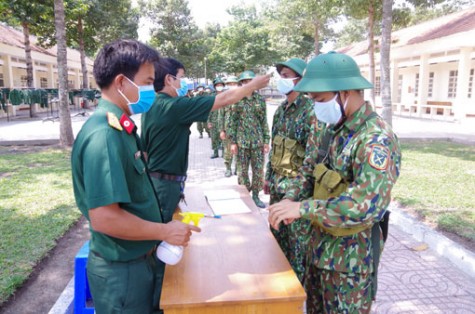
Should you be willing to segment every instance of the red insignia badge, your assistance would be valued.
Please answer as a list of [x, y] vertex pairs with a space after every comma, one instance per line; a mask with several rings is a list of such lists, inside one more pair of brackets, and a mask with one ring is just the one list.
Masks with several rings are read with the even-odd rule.
[[120, 119], [120, 123], [124, 129], [125, 129], [128, 134], [131, 134], [136, 128], [135, 124], [129, 118], [129, 117], [124, 114], [123, 114]]

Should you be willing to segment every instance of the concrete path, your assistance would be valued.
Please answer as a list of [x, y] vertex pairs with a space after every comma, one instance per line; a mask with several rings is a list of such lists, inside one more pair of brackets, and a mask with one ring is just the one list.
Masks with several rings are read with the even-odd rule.
[[[396, 208], [392, 208], [393, 214], [391, 220], [390, 235], [382, 257], [379, 279], [379, 290], [372, 313], [475, 313], [475, 255], [463, 249], [455, 243], [414, 221], [400, 212]], [[475, 120], [464, 123], [438, 122], [406, 118], [394, 117], [393, 123], [395, 131], [401, 139], [422, 138], [426, 139], [435, 138], [449, 139], [461, 142], [475, 144]], [[209, 159], [212, 152], [209, 138], [199, 139], [195, 124], [193, 125], [190, 146], [189, 169], [189, 183], [195, 183], [212, 187], [224, 184], [237, 184], [237, 177], [224, 178], [223, 158]], [[0, 145], [35, 141], [36, 143], [57, 141], [59, 137], [59, 122], [47, 122], [26, 120], [0, 121]], [[51, 313], [64, 313], [71, 296], [71, 284], [64, 292], [64, 298], [53, 307]], [[73, 128], [76, 134], [87, 117], [78, 116], [73, 119]], [[269, 105], [268, 119], [270, 126], [276, 106]], [[267, 212], [262, 209], [263, 220], [267, 218]], [[268, 203], [268, 196], [261, 195], [263, 200]], [[24, 302], [28, 302], [27, 294]], [[141, 120], [135, 117], [136, 122]]]

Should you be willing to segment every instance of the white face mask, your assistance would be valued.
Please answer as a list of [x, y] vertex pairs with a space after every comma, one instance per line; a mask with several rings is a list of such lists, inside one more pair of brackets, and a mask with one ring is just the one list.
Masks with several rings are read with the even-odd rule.
[[223, 91], [224, 87], [222, 86], [217, 86], [216, 89], [216, 91]]
[[293, 89], [294, 87], [294, 80], [298, 79], [297, 78], [297, 77], [293, 78], [280, 78], [277, 83], [277, 88], [279, 91], [280, 92], [285, 95], [289, 94]]
[[[314, 101], [314, 111], [316, 116], [318, 120], [324, 122], [324, 123], [335, 124], [339, 122], [342, 116], [341, 108], [336, 99], [338, 95], [337, 93], [332, 100], [325, 102], [320, 102]], [[347, 102], [345, 101], [345, 107]]]

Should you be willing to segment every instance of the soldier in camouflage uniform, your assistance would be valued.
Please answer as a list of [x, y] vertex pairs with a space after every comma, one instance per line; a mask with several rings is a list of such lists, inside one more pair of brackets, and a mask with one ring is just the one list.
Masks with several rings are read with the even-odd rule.
[[[220, 136], [220, 132], [218, 124], [219, 116], [221, 115], [225, 108], [222, 108], [211, 112], [208, 118], [208, 128], [211, 132], [211, 141], [213, 153], [210, 158], [213, 159], [219, 157], [218, 150], [221, 145]], [[216, 91], [216, 95], [222, 92], [224, 88], [224, 81], [220, 78], [216, 78], [213, 82], [213, 86]]]
[[298, 218], [312, 221], [315, 234], [311, 234], [310, 245], [314, 267], [309, 268], [307, 276], [314, 278], [316, 285], [307, 290], [307, 313], [369, 313], [376, 293], [377, 268], [387, 229], [381, 229], [383, 217], [387, 220], [386, 211], [391, 199], [391, 190], [399, 176], [401, 157], [399, 143], [389, 124], [379, 117], [369, 103], [364, 101], [362, 90], [372, 88], [372, 84], [362, 77], [358, 67], [352, 58], [344, 54], [332, 52], [315, 57], [308, 65], [300, 83], [295, 87], [296, 91], [307, 92], [314, 101], [314, 107], [318, 120], [330, 124], [319, 142], [319, 149], [310, 150], [297, 177], [287, 191], [283, 201], [269, 207], [269, 223], [277, 230], [281, 222], [288, 224]]
[[[264, 192], [270, 195], [270, 205], [282, 200], [284, 193], [278, 193], [278, 187], [288, 186], [290, 181], [295, 178], [303, 162], [307, 142], [311, 131], [319, 134], [324, 124], [318, 125], [313, 108], [313, 102], [303, 94], [293, 90], [295, 85], [300, 81], [307, 63], [301, 59], [294, 58], [284, 62], [276, 64], [277, 71], [281, 77], [277, 84], [278, 90], [287, 97], [276, 111], [273, 118], [272, 133], [272, 149], [269, 155], [266, 170]], [[283, 225], [279, 230], [271, 229], [276, 239], [298, 277], [303, 284], [306, 265], [308, 246], [308, 234], [313, 226], [306, 220], [299, 220], [289, 226]], [[298, 237], [303, 231], [304, 237]]]
[[[269, 147], [269, 134], [266, 111], [266, 104], [264, 98], [255, 91], [234, 105], [230, 120], [229, 138], [231, 142], [231, 151], [238, 156], [239, 167], [240, 171], [238, 179], [238, 183], [245, 186], [252, 194], [252, 198], [257, 207], [264, 208], [265, 204], [260, 200], [258, 194], [262, 190], [264, 182], [264, 154], [268, 153]], [[244, 85], [251, 81], [255, 76], [254, 72], [250, 71], [244, 71], [239, 78], [239, 82]], [[249, 179], [249, 163], [251, 164], [252, 176], [252, 184]]]
[[[210, 133], [206, 122], [198, 121], [197, 124], [197, 129], [200, 135], [199, 136], [200, 139], [203, 138], [203, 133], [205, 130], [207, 134], [208, 132], [208, 137], [210, 137]], [[200, 83], [197, 87], [197, 92], [193, 95], [196, 96], [205, 96], [205, 89], [206, 87], [204, 83]]]
[[[220, 137], [222, 141], [223, 149], [223, 154], [224, 162], [226, 169], [225, 173], [225, 177], [229, 177], [233, 174], [231, 168], [233, 159], [235, 160], [234, 156], [231, 152], [230, 148], [231, 144], [227, 135], [229, 127], [228, 123], [230, 120], [230, 116], [233, 109], [234, 105], [230, 105], [225, 107], [220, 110], [221, 115], [219, 116], [218, 123], [218, 127], [220, 131]], [[226, 89], [233, 89], [238, 87], [238, 78], [235, 76], [228, 76], [225, 81]], [[236, 175], [236, 169], [235, 172]]]

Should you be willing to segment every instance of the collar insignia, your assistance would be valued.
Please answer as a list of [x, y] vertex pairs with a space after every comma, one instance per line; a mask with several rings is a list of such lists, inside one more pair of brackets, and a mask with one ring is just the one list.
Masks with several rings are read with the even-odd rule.
[[120, 125], [125, 129], [128, 134], [132, 134], [136, 129], [136, 127], [134, 123], [132, 121], [127, 115], [123, 114], [120, 119]]

